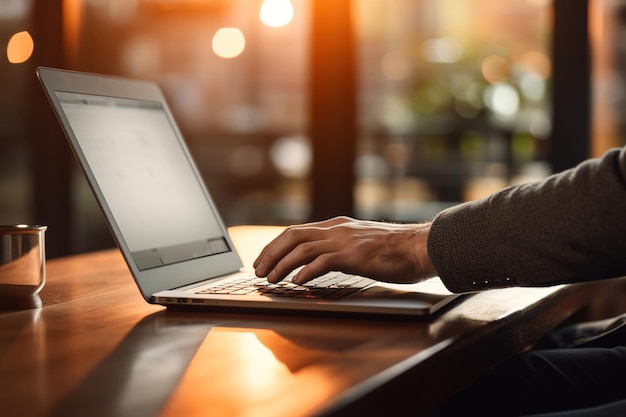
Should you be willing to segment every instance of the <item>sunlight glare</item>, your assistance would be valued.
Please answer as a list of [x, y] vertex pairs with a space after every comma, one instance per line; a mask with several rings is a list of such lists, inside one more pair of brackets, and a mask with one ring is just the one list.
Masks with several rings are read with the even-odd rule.
[[34, 42], [30, 34], [26, 31], [15, 33], [9, 40], [7, 47], [7, 57], [9, 62], [15, 64], [19, 64], [27, 61], [32, 55], [34, 48]]
[[260, 20], [266, 25], [270, 27], [281, 27], [285, 26], [291, 22], [294, 16], [294, 10], [293, 6], [289, 0], [264, 0], [260, 9]]

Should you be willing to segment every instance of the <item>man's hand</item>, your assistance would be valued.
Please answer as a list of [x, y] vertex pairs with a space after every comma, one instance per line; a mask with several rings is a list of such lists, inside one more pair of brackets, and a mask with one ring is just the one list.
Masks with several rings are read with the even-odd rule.
[[325, 221], [289, 227], [274, 240], [263, 249], [253, 265], [257, 276], [267, 278], [269, 282], [275, 283], [285, 278], [290, 272], [299, 267], [304, 266], [293, 279], [294, 283], [301, 284], [331, 271], [339, 271], [368, 277], [382, 281], [398, 283], [414, 283], [436, 275], [427, 252], [427, 242], [430, 224], [390, 224], [378, 222], [357, 220], [346, 217], [338, 217]]

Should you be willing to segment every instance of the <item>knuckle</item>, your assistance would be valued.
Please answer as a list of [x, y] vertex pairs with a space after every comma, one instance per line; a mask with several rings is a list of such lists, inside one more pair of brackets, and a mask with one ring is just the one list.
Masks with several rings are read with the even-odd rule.
[[288, 238], [294, 235], [297, 231], [296, 226], [290, 226], [283, 231], [283, 236]]
[[346, 223], [351, 221], [352, 219], [350, 217], [346, 216], [338, 216], [334, 219], [339, 223]]
[[298, 244], [303, 240], [302, 235], [303, 237], [303, 229], [300, 227], [296, 226], [292, 226], [285, 230], [283, 237], [284, 235], [284, 241], [288, 243], [286, 244], [293, 245]]
[[312, 242], [308, 242], [308, 241], [302, 243], [298, 245], [298, 251], [306, 255], [311, 253], [314, 252], [315, 248], [315, 244]]

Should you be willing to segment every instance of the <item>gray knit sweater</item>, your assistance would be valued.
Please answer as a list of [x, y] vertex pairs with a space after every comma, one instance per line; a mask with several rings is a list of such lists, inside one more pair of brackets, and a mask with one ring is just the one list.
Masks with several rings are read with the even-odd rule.
[[442, 212], [434, 219], [429, 237], [428, 248], [434, 267], [446, 286], [452, 291], [459, 292], [510, 286], [541, 286], [622, 276], [626, 275], [626, 148], [608, 151], [602, 158], [589, 160], [572, 169], [552, 176], [540, 182], [507, 188], [485, 199], [462, 204]]

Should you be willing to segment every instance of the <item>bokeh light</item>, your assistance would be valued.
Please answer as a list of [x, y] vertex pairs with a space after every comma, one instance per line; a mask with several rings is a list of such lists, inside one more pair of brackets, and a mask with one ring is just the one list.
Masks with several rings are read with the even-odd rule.
[[482, 85], [476, 82], [468, 81], [455, 95], [455, 99], [454, 106], [457, 114], [466, 119], [471, 119], [478, 116], [483, 107], [483, 89]]
[[509, 76], [510, 69], [508, 60], [500, 55], [490, 55], [485, 58], [482, 63], [482, 73], [485, 80], [491, 84], [495, 84], [506, 80]]
[[549, 57], [544, 53], [540, 51], [531, 51], [524, 54], [521, 58], [521, 62], [528, 70], [533, 72], [539, 75], [542, 79], [546, 80], [550, 77], [552, 70], [552, 65]]
[[520, 105], [520, 98], [516, 89], [511, 85], [507, 83], [498, 83], [500, 84], [490, 85], [485, 89], [484, 100], [488, 108], [498, 115], [508, 117], [513, 116], [518, 112]]
[[293, 20], [294, 14], [294, 10], [293, 6], [289, 0], [264, 0], [260, 9], [260, 20], [266, 25], [270, 27], [282, 27], [287, 25]]
[[519, 83], [520, 89], [524, 97], [529, 100], [539, 102], [544, 98], [547, 88], [545, 80], [540, 76], [536, 73], [527, 73], [520, 77]]
[[218, 30], [213, 37], [212, 44], [213, 51], [219, 56], [223, 58], [234, 58], [240, 55], [245, 48], [246, 43], [244, 35], [240, 29], [232, 27], [226, 27]]
[[455, 39], [451, 37], [443, 37], [439, 38], [431, 39], [425, 42], [422, 47], [423, 54], [428, 61], [436, 63], [454, 63], [460, 60], [462, 56], [462, 48], [459, 42]]
[[15, 34], [11, 37], [7, 45], [7, 57], [9, 62], [15, 64], [19, 64], [27, 61], [32, 55], [34, 48], [34, 42], [30, 34], [26, 30]]
[[312, 161], [312, 152], [308, 140], [302, 136], [289, 136], [278, 139], [272, 146], [270, 152], [272, 161], [279, 172], [283, 175], [290, 177], [305, 177], [309, 172]]

